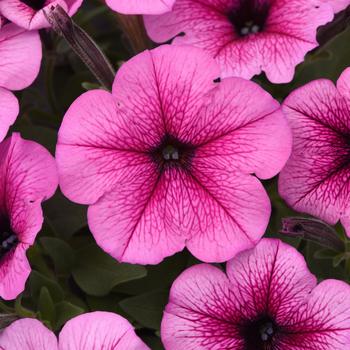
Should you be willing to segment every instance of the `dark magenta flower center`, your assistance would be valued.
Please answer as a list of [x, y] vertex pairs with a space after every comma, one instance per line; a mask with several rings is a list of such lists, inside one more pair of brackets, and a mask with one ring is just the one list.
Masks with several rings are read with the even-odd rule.
[[237, 34], [242, 37], [260, 32], [264, 30], [270, 7], [270, 0], [241, 0], [237, 6], [228, 14], [228, 18], [234, 27]]
[[3, 217], [0, 220], [0, 260], [1, 260], [3, 256], [15, 247], [16, 247], [18, 243], [18, 239], [16, 235], [12, 230], [8, 219]]
[[267, 316], [263, 316], [253, 321], [248, 322], [242, 326], [241, 331], [241, 335], [245, 342], [244, 350], [274, 350], [274, 338], [278, 330], [277, 326], [273, 319]]
[[30, 7], [34, 10], [39, 10], [43, 8], [45, 6], [46, 0], [21, 0], [21, 2]]
[[189, 168], [194, 154], [195, 149], [193, 145], [183, 142], [179, 140], [175, 137], [166, 133], [159, 145], [150, 152], [152, 158], [162, 170], [166, 167], [170, 166], [172, 167], [176, 166], [184, 168]]

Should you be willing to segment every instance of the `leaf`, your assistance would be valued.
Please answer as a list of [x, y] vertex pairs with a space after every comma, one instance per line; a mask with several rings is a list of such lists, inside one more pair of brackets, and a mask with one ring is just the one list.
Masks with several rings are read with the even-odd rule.
[[57, 273], [69, 273], [74, 264], [75, 260], [74, 251], [69, 245], [69, 244], [62, 240], [57, 238], [51, 237], [40, 237], [40, 242], [44, 249], [47, 254], [49, 255], [53, 262]]
[[106, 295], [117, 285], [124, 282], [144, 277], [147, 273], [146, 269], [143, 266], [119, 263], [94, 244], [81, 249], [76, 252], [77, 264], [72, 271], [73, 276], [75, 281], [83, 291], [90, 295], [97, 296], [102, 296]]
[[47, 277], [34, 270], [33, 270], [31, 274], [27, 283], [28, 283], [31, 294], [31, 296], [35, 299], [39, 297], [42, 287], [46, 286], [54, 302], [62, 301], [64, 297], [64, 293], [62, 289], [58, 283], [54, 280]]
[[56, 313], [55, 312], [55, 306], [50, 294], [49, 289], [48, 291], [47, 287], [42, 287], [40, 293], [38, 301], [38, 310], [40, 317], [40, 319], [44, 321], [48, 321], [51, 326], [54, 326], [55, 322]]
[[85, 311], [84, 309], [71, 303], [65, 301], [59, 302], [61, 303], [56, 304], [56, 313], [57, 317], [56, 322], [56, 329], [60, 329], [68, 320], [72, 319], [72, 318], [84, 313]]
[[121, 308], [138, 322], [145, 327], [154, 329], [159, 331], [161, 320], [163, 315], [163, 311], [168, 301], [168, 291], [152, 291], [154, 292], [147, 293], [129, 298], [123, 300], [120, 303]]
[[22, 305], [22, 295], [20, 295], [16, 298], [15, 303], [15, 310], [16, 314], [22, 318], [35, 318], [36, 314], [32, 311], [28, 309]]

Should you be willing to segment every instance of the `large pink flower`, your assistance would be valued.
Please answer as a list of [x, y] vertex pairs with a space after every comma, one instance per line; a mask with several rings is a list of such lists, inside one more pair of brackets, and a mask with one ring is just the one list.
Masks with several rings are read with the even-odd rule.
[[30, 85], [34, 80], [39, 72], [41, 60], [41, 44], [38, 32], [28, 32], [20, 28], [13, 24], [7, 24], [2, 27], [0, 23], [0, 142], [5, 137], [9, 127], [13, 124], [17, 117], [19, 108], [17, 100], [13, 94], [9, 90], [20, 90]]
[[117, 73], [112, 94], [102, 90], [89, 91], [75, 101], [66, 114], [60, 130], [56, 154], [62, 190], [67, 197], [76, 202], [89, 205], [88, 218], [90, 228], [100, 246], [118, 260], [137, 263], [157, 263], [165, 257], [183, 249], [185, 245], [197, 257], [206, 261], [225, 261], [241, 250], [253, 246], [263, 235], [270, 216], [270, 202], [264, 189], [253, 173], [264, 180], [278, 173], [290, 154], [291, 142], [290, 130], [277, 102], [256, 84], [239, 78], [228, 78], [216, 84], [213, 80], [219, 76], [219, 70], [214, 60], [202, 51], [192, 47], [163, 46], [152, 51], [145, 51], [124, 64]]
[[350, 286], [343, 282], [335, 280], [326, 280], [316, 286], [316, 279], [308, 270], [303, 257], [294, 248], [276, 240], [264, 239], [253, 249], [239, 254], [227, 264], [226, 273], [215, 267], [203, 264], [192, 267], [181, 274], [173, 284], [161, 327], [162, 340], [167, 350], [332, 350], [344, 350], [350, 348]]
[[279, 178], [279, 193], [294, 209], [314, 215], [334, 225], [340, 218], [350, 236], [350, 67], [342, 73], [336, 87], [331, 81], [323, 79], [314, 81], [294, 91], [284, 102], [283, 108], [293, 130], [294, 145], [291, 157]]
[[302, 62], [306, 53], [317, 46], [316, 35], [316, 28], [332, 20], [334, 12], [330, 4], [337, 4], [337, 8], [350, 4], [349, 0], [342, 4], [337, 0], [212, 0], [177, 0], [171, 12], [156, 16], [145, 16], [145, 22], [148, 33], [155, 42], [164, 42], [181, 33], [185, 35], [176, 37], [172, 43], [179, 44], [190, 44], [205, 49], [220, 65], [223, 76], [236, 76], [248, 78], [265, 71], [269, 80], [275, 83], [289, 82], [293, 78], [295, 67], [298, 63]]
[[30, 267], [26, 257], [26, 251], [33, 243], [43, 221], [41, 202], [52, 196], [58, 186], [58, 177], [54, 158], [41, 146], [31, 141], [23, 140], [19, 134], [14, 134], [0, 144], [0, 297], [7, 299], [12, 299], [22, 292], [27, 278], [30, 272]]
[[84, 0], [0, 0], [0, 13], [10, 21], [27, 30], [39, 29], [49, 27], [49, 24], [45, 17], [44, 12], [49, 10], [52, 6], [60, 5], [70, 16], [74, 15], [81, 5]]
[[125, 14], [161, 14], [167, 12], [171, 10], [176, 0], [106, 0], [107, 5], [115, 11]]
[[102, 350], [149, 350], [149, 348], [138, 338], [129, 322], [119, 315], [107, 312], [93, 312], [78, 316], [68, 322], [63, 328], [59, 336], [59, 343], [54, 333], [49, 330], [37, 320], [33, 319], [24, 319], [16, 321], [4, 330], [0, 335], [0, 349], [3, 350]]

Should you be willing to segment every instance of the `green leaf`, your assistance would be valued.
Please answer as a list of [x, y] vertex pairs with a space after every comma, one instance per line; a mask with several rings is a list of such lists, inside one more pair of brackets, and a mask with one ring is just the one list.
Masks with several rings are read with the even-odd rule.
[[106, 295], [117, 285], [124, 282], [144, 277], [147, 273], [146, 269], [142, 266], [127, 264], [121, 264], [104, 252], [94, 244], [83, 248], [77, 251], [76, 255], [77, 264], [72, 271], [74, 279], [81, 289], [89, 295], [100, 296]]
[[36, 316], [35, 312], [32, 311], [28, 309], [22, 305], [22, 295], [20, 295], [16, 298], [15, 303], [15, 311], [17, 315], [23, 318], [33, 318]]
[[56, 316], [57, 314], [56, 321], [56, 329], [60, 329], [68, 320], [72, 319], [72, 318], [84, 313], [85, 311], [84, 309], [78, 306], [68, 302], [64, 301], [61, 302], [57, 304], [56, 305]]
[[55, 316], [56, 318], [55, 310], [55, 306], [50, 294], [50, 293], [47, 287], [42, 287], [40, 293], [38, 301], [38, 310], [40, 317], [41, 320], [49, 322], [49, 323], [51, 325], [51, 329], [55, 322]]
[[339, 253], [333, 250], [334, 249], [330, 249], [324, 248], [326, 249], [321, 249], [315, 252], [314, 257], [318, 259], [332, 259]]
[[57, 238], [51, 237], [40, 237], [40, 242], [44, 249], [47, 254], [49, 255], [53, 262], [57, 273], [69, 273], [74, 264], [75, 260], [74, 251], [69, 245], [69, 244], [62, 240]]
[[64, 293], [62, 289], [58, 283], [54, 280], [47, 277], [34, 270], [33, 270], [29, 278], [28, 283], [30, 289], [31, 295], [35, 299], [39, 297], [42, 287], [44, 287], [45, 286], [48, 290], [54, 302], [62, 301], [64, 297]]
[[143, 326], [151, 329], [159, 330], [162, 317], [165, 306], [168, 301], [168, 291], [152, 291], [154, 292], [147, 293], [129, 298], [123, 300], [120, 303], [121, 308], [134, 319]]

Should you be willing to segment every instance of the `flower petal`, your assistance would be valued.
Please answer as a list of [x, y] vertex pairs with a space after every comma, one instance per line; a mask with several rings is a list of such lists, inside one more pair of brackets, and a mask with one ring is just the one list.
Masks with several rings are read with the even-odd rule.
[[281, 110], [278, 102], [256, 84], [239, 78], [227, 78], [222, 81], [212, 93], [207, 103], [194, 118], [192, 128], [193, 138], [192, 142], [199, 147], [196, 153], [196, 164], [207, 169], [221, 169], [228, 172], [237, 171], [249, 174], [254, 173], [260, 178], [266, 179], [275, 176], [285, 164], [291, 152], [292, 135], [286, 119]]
[[[40, 37], [38, 31], [27, 31], [10, 23], [1, 28], [0, 35], [0, 55], [1, 59], [0, 72], [0, 87], [4, 87], [11, 90], [20, 90], [30, 85], [36, 78], [39, 72], [42, 57]], [[3, 2], [4, 1], [0, 1], [0, 7]]]
[[58, 350], [57, 341], [56, 336], [39, 321], [34, 319], [24, 318], [26, 319], [21, 319], [14, 322], [0, 333], [0, 349], [7, 350]]
[[345, 97], [349, 99], [350, 99], [350, 68], [348, 68], [344, 70], [340, 76], [337, 82], [337, 89], [340, 94]]
[[232, 11], [233, 5], [231, 1], [213, 1], [204, 3], [194, 0], [177, 0], [172, 11], [163, 15], [153, 16], [145, 16], [145, 23], [148, 34], [155, 42], [164, 42], [183, 32], [186, 35], [176, 37], [173, 44], [190, 44], [205, 49], [219, 63], [222, 73], [222, 77], [237, 76], [249, 79], [263, 70], [271, 81], [275, 83], [289, 82], [293, 78], [295, 66], [303, 60], [306, 53], [318, 45], [316, 38], [316, 31], [318, 27], [332, 20], [334, 13], [330, 5], [321, 0], [292, 0], [288, 1], [278, 0], [271, 3], [269, 15], [263, 31], [256, 34], [249, 35], [243, 38], [236, 33], [234, 27], [230, 21], [228, 14]]
[[[26, 252], [29, 247], [27, 244], [19, 243], [16, 248], [13, 249], [0, 259], [0, 297], [6, 300], [10, 300], [15, 299], [18, 295], [24, 291], [26, 281], [31, 271], [29, 263], [26, 256]], [[0, 341], [1, 346], [1, 340]]]
[[275, 318], [279, 325], [287, 323], [290, 317], [290, 313], [302, 303], [316, 285], [316, 279], [309, 271], [302, 255], [294, 248], [278, 240], [270, 239], [263, 239], [255, 248], [241, 253], [227, 263], [227, 273], [230, 280], [234, 298], [238, 304], [237, 307], [244, 315], [244, 319], [253, 319], [258, 315], [265, 313]]
[[9, 128], [15, 121], [18, 115], [19, 111], [19, 106], [17, 98], [9, 91], [0, 87], [0, 142], [3, 140], [7, 133]]
[[167, 350], [206, 350], [239, 349], [243, 348], [242, 341], [238, 333], [238, 329], [235, 323], [236, 317], [232, 311], [232, 301], [230, 293], [229, 281], [223, 272], [217, 268], [209, 265], [202, 264], [191, 267], [184, 272], [176, 279], [171, 288], [168, 305], [166, 307], [163, 318], [161, 328], [161, 336], [163, 344]]
[[289, 316], [289, 320], [285, 336], [281, 340], [281, 348], [288, 350], [292, 350], [296, 348], [311, 349], [340, 350], [347, 349], [350, 344], [350, 286], [342, 281], [332, 280], [325, 280], [318, 285], [312, 292], [303, 306], [294, 310]]
[[115, 11], [125, 14], [161, 14], [166, 12], [171, 11], [173, 5], [176, 0], [105, 0], [108, 6]]
[[41, 203], [52, 196], [56, 190], [58, 183], [57, 171], [54, 159], [47, 150], [40, 145], [34, 142], [22, 139], [19, 134], [14, 134], [0, 144], [0, 172], [1, 176], [0, 187], [0, 195], [1, 201], [0, 210], [3, 214], [8, 216], [12, 229], [17, 235], [20, 241], [29, 245], [33, 243], [36, 235], [40, 229], [43, 221], [43, 216], [41, 207]]
[[350, 5], [350, 0], [321, 0], [326, 3], [327, 3], [332, 6], [333, 9], [335, 13], [339, 12], [345, 9], [346, 7]]
[[[193, 121], [204, 101], [208, 92], [217, 86], [213, 82], [219, 75], [219, 69], [214, 60], [202, 50], [188, 46], [180, 47], [172, 47], [168, 45], [164, 45], [151, 51], [145, 51], [124, 64], [118, 72], [113, 87], [113, 94], [119, 105], [130, 113], [130, 123], [129, 128], [133, 128], [132, 133], [138, 135], [142, 124], [144, 133], [148, 133], [154, 137], [155, 147], [159, 143], [162, 136], [167, 133], [185, 142], [191, 140], [195, 134]], [[138, 130], [134, 130], [133, 123]], [[145, 124], [149, 125], [147, 130]]]
[[348, 169], [348, 149], [346, 136], [350, 127], [350, 100], [341, 96], [331, 81], [325, 80], [318, 80], [294, 91], [284, 102], [283, 108], [292, 128], [294, 140], [292, 154], [286, 166], [281, 172], [279, 180], [279, 193], [294, 209], [314, 215], [332, 224], [336, 223], [345, 211], [350, 200], [350, 173]]
[[149, 348], [138, 338], [129, 322], [122, 317], [116, 314], [108, 312], [91, 312], [79, 316], [72, 319], [66, 323], [61, 332], [59, 338], [59, 349], [62, 350], [123, 350], [149, 350]]

